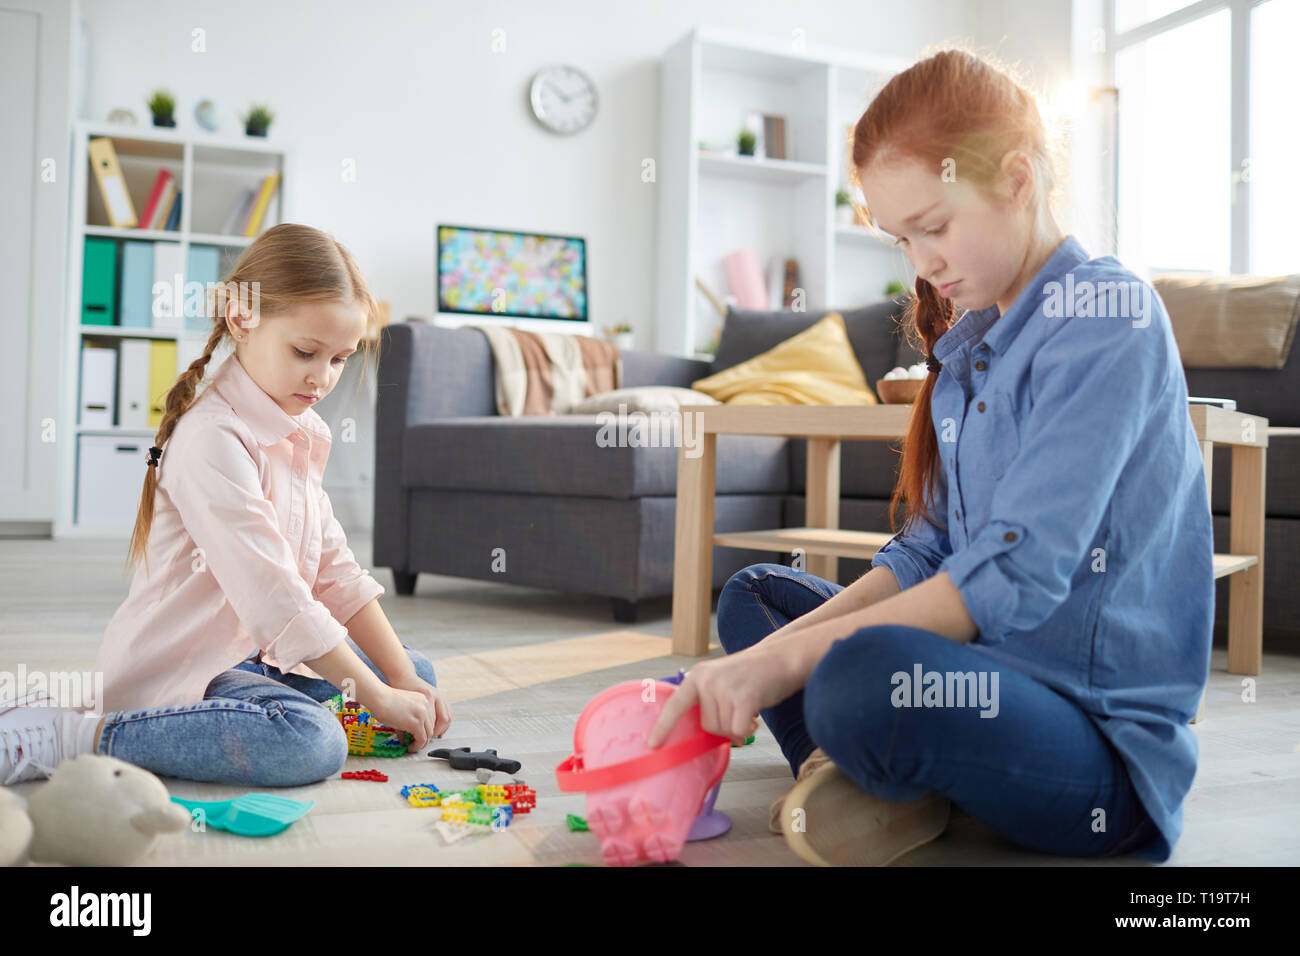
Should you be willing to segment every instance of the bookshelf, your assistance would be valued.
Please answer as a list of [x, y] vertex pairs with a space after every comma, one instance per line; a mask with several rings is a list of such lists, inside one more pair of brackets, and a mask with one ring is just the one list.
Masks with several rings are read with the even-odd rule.
[[[212, 317], [191, 314], [199, 290], [224, 276], [254, 238], [222, 232], [246, 189], [255, 188], [271, 173], [281, 176], [259, 228], [264, 229], [286, 220], [289, 147], [274, 140], [230, 139], [152, 127], [135, 127], [80, 120], [73, 127], [64, 390], [62, 422], [72, 422], [73, 440], [59, 442], [60, 489], [55, 533], [115, 535], [131, 531], [145, 474], [147, 452], [161, 419], [160, 400], [182, 370], [201, 354], [212, 328]], [[91, 140], [110, 138], [137, 217], [142, 217], [159, 170], [169, 170], [181, 194], [180, 216], [174, 230], [112, 226], [88, 158]], [[170, 310], [154, 307], [163, 299], [154, 283], [159, 275], [175, 276]], [[86, 394], [87, 370], [92, 378], [94, 397]], [[143, 283], [150, 287], [149, 300], [142, 301]]]
[[[885, 285], [895, 279], [909, 286], [914, 279], [905, 256], [860, 226], [838, 223], [834, 202], [836, 190], [848, 188], [847, 131], [864, 111], [874, 93], [889, 77], [911, 64], [909, 60], [825, 48], [796, 50], [794, 45], [701, 26], [667, 49], [661, 64], [660, 153], [658, 162], [659, 234], [655, 349], [682, 355], [701, 355], [723, 320], [694, 283], [697, 275], [722, 299], [729, 293], [723, 258], [740, 248], [753, 248], [765, 273], [774, 259], [796, 258], [807, 309], [852, 308], [883, 298]], [[786, 159], [735, 155], [736, 135], [751, 112], [785, 116]], [[701, 142], [711, 147], [730, 145], [721, 151], [704, 151]]]

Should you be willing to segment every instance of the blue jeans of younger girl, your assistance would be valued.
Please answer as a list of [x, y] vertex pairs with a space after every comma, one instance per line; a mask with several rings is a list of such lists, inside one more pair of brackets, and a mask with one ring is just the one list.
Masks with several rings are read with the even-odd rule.
[[[934, 790], [1013, 843], [1048, 853], [1083, 857], [1118, 856], [1145, 844], [1156, 834], [1118, 754], [1079, 706], [1022, 672], [996, 663], [968, 646], [923, 629], [898, 624], [863, 628], [835, 643], [814, 670], [804, 689], [760, 714], [795, 773], [814, 748], [819, 746], [842, 772], [870, 794], [891, 802], [912, 800]], [[780, 564], [756, 564], [734, 574], [725, 585], [718, 600], [717, 617], [720, 641], [728, 654], [748, 648], [843, 590], [843, 586]], [[981, 719], [979, 706], [894, 706], [891, 676], [901, 671], [911, 677], [918, 663], [923, 672], [986, 674], [989, 688], [997, 671], [998, 715]], [[1099, 809], [1104, 810], [1105, 831], [1093, 832]]]
[[[191, 704], [107, 713], [101, 733], [97, 752], [118, 758], [157, 774], [196, 781], [263, 787], [289, 787], [314, 783], [339, 773], [348, 755], [348, 741], [336, 716], [321, 704], [340, 691], [327, 680], [283, 673], [253, 656], [216, 676], [207, 686], [204, 700]], [[423, 654], [403, 644], [420, 679], [437, 686], [433, 665]], [[370, 669], [386, 681], [383, 674], [349, 637], [344, 640]]]

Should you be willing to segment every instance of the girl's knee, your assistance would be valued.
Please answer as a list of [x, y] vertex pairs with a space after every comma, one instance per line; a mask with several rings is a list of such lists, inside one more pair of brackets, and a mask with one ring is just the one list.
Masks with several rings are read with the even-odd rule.
[[345, 765], [348, 755], [349, 745], [346, 733], [336, 716], [321, 706], [319, 715], [305, 711], [295, 713], [291, 719], [295, 732], [285, 738], [289, 751], [269, 761], [269, 777], [263, 785], [272, 786], [299, 786], [318, 782], [338, 774]]
[[427, 656], [421, 652], [403, 644], [403, 647], [407, 653], [418, 677], [431, 685], [436, 686], [436, 674], [434, 666]]
[[835, 642], [814, 669], [805, 687], [805, 721], [811, 737], [824, 747], [836, 735], [850, 734], [855, 737], [863, 726], [885, 726], [897, 716], [892, 704], [894, 684], [893, 675], [900, 671], [911, 674], [913, 664], [919, 660], [915, 636], [906, 633], [913, 629], [890, 625], [878, 625], [860, 629], [844, 639]]

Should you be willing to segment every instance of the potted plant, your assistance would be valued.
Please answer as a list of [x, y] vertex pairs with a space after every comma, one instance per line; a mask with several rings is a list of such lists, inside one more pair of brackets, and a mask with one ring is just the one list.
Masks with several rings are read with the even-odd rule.
[[606, 337], [621, 351], [633, 349], [633, 329], [628, 323], [624, 322], [611, 327], [605, 327]]
[[837, 223], [844, 225], [854, 225], [857, 220], [857, 215], [849, 193], [843, 189], [838, 189], [835, 194], [835, 210]]
[[267, 135], [268, 128], [275, 115], [266, 105], [254, 104], [242, 119], [245, 124], [246, 135], [263, 137]]
[[152, 95], [147, 104], [153, 116], [153, 124], [158, 127], [175, 127], [174, 112], [175, 100], [172, 94], [164, 89], [158, 89]]
[[897, 280], [891, 280], [884, 289], [884, 295], [888, 298], [893, 298], [904, 293], [905, 290], [903, 284]]
[[739, 155], [746, 156], [753, 156], [755, 151], [757, 139], [755, 132], [748, 129], [742, 129], [738, 135], [737, 142]]

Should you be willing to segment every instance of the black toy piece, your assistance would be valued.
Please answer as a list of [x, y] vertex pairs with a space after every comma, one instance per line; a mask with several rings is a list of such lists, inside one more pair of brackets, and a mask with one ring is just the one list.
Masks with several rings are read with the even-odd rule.
[[471, 752], [469, 746], [453, 749], [437, 749], [429, 752], [426, 756], [448, 760], [451, 769], [476, 770], [481, 768], [513, 774], [520, 770], [522, 764], [518, 761], [499, 757], [494, 749], [480, 752]]

